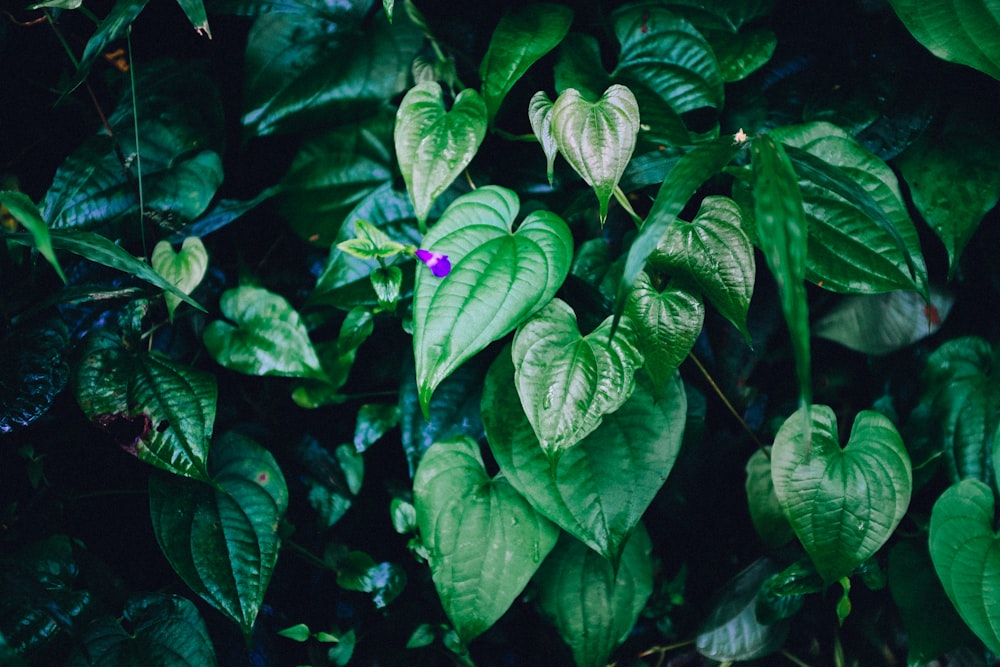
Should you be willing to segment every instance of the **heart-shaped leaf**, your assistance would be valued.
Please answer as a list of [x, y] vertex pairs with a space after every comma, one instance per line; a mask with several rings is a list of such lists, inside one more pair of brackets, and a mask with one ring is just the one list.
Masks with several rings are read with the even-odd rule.
[[746, 318], [755, 281], [755, 262], [753, 245], [741, 226], [742, 214], [737, 204], [728, 198], [712, 196], [704, 199], [694, 220], [688, 223], [679, 219], [670, 225], [648, 261], [648, 268], [674, 276], [679, 274], [691, 280], [696, 288], [749, 340]]
[[946, 60], [971, 66], [1000, 80], [1000, 18], [995, 4], [989, 0], [890, 0], [890, 4], [900, 19], [915, 38], [937, 56]]
[[456, 97], [450, 111], [445, 110], [442, 89], [436, 81], [416, 84], [404, 97], [397, 112], [394, 139], [397, 158], [419, 223], [423, 229], [434, 199], [442, 194], [474, 157], [485, 135], [487, 124], [487, 108], [478, 92], [472, 89], [464, 89]]
[[206, 328], [203, 335], [205, 346], [216, 361], [227, 368], [250, 375], [303, 377], [323, 380], [327, 379], [311, 341], [298, 313], [283, 297], [260, 287], [244, 286], [228, 290], [221, 295], [220, 304], [221, 313], [233, 323], [220, 320], [213, 321]]
[[840, 448], [834, 411], [823, 404], [797, 410], [787, 419], [775, 436], [771, 464], [775, 494], [794, 530], [825, 582], [830, 583], [849, 575], [855, 567], [875, 553], [888, 539], [908, 508], [912, 487], [912, 472], [909, 457], [898, 432], [888, 417], [873, 411], [862, 411], [857, 415], [846, 447]]
[[[88, 625], [82, 639], [88, 657], [69, 662], [69, 667], [97, 665], [159, 665], [163, 667], [209, 667], [217, 664], [212, 642], [206, 626], [194, 604], [182, 597], [154, 594], [129, 598], [121, 618], [104, 617]], [[121, 624], [127, 624], [127, 631]]]
[[1000, 549], [1000, 541], [995, 530], [995, 504], [993, 491], [981, 481], [969, 478], [951, 486], [936, 500], [931, 514], [929, 540], [931, 560], [947, 595], [964, 621], [992, 652], [1000, 654]]
[[594, 190], [599, 202], [601, 223], [606, 219], [610, 199], [634, 151], [639, 128], [639, 107], [634, 95], [627, 87], [618, 84], [610, 86], [597, 102], [585, 100], [580, 92], [574, 89], [565, 90], [557, 99], [552, 110], [552, 130], [560, 152], [574, 169]]
[[674, 373], [691, 350], [703, 327], [705, 308], [700, 299], [686, 290], [669, 285], [661, 291], [654, 288], [648, 275], [643, 272], [636, 281], [625, 310], [635, 330], [637, 345], [644, 356], [647, 370], [658, 395], [668, 386]]
[[[151, 255], [151, 262], [153, 269], [185, 294], [189, 294], [200, 284], [207, 270], [208, 264], [208, 254], [201, 239], [197, 237], [188, 237], [183, 242], [180, 252], [175, 252], [169, 242], [164, 240], [157, 243]], [[171, 322], [175, 311], [181, 302], [180, 298], [170, 292], [164, 294]]]
[[559, 532], [557, 527], [535, 511], [503, 477], [488, 478], [477, 443], [467, 437], [434, 444], [423, 456], [414, 479], [414, 501], [419, 529], [428, 557], [434, 583], [446, 612], [463, 642], [467, 643], [492, 626], [508, 609], [554, 546]]
[[652, 592], [653, 580], [652, 544], [644, 527], [640, 523], [625, 545], [617, 571], [609, 562], [570, 536], [562, 534], [556, 547], [541, 567], [535, 579], [538, 589], [538, 601], [542, 611], [555, 625], [561, 637], [571, 648], [577, 667], [603, 667], [613, 650], [627, 638]]
[[770, 448], [754, 450], [746, 465], [746, 477], [745, 488], [747, 496], [749, 513], [755, 529], [767, 547], [775, 549], [790, 541], [794, 535], [792, 528], [782, 510], [775, 493], [771, 472]]
[[529, 121], [532, 131], [541, 144], [546, 160], [548, 182], [551, 186], [554, 181], [554, 162], [558, 152], [558, 147], [552, 125], [552, 113], [554, 104], [544, 91], [538, 91], [532, 97], [529, 103]]
[[176, 474], [207, 480], [206, 460], [216, 412], [217, 389], [214, 376], [203, 371], [180, 365], [157, 353], [145, 354], [133, 352], [124, 346], [120, 336], [108, 329], [100, 329], [86, 338], [83, 355], [77, 368], [75, 392], [80, 408], [95, 424], [110, 432], [121, 447], [147, 463]]
[[213, 484], [164, 475], [150, 477], [150, 512], [157, 541], [172, 568], [190, 588], [217, 609], [240, 625], [245, 635], [249, 636], [269, 583], [277, 558], [280, 541], [278, 529], [288, 505], [288, 492], [282, 472], [269, 452], [245, 437], [230, 432], [213, 443], [209, 464]]
[[443, 278], [436, 277], [423, 264], [417, 268], [413, 310], [414, 351], [420, 402], [425, 414], [434, 388], [463, 362], [511, 331], [552, 298], [567, 276], [573, 253], [573, 239], [568, 227], [559, 217], [549, 211], [535, 211], [522, 222], [515, 233], [510, 230], [519, 208], [519, 199], [513, 191], [494, 186], [486, 186], [455, 200], [423, 240], [422, 248], [449, 256], [453, 270]]
[[557, 45], [566, 36], [573, 18], [573, 11], [566, 6], [547, 3], [538, 3], [511, 10], [501, 18], [494, 31], [486, 54], [480, 65], [480, 77], [482, 81], [482, 92], [488, 112], [488, 119], [492, 121], [505, 96], [531, 65]]
[[598, 428], [565, 453], [553, 468], [542, 449], [525, 415], [513, 384], [514, 370], [509, 351], [504, 351], [494, 362], [486, 378], [482, 401], [482, 417], [491, 449], [505, 477], [540, 512], [583, 543], [612, 562], [617, 564], [623, 546], [672, 469], [681, 445], [686, 415], [686, 396], [678, 375], [673, 373], [658, 398], [653, 395], [650, 381], [640, 378], [635, 391], [619, 410], [606, 416]]
[[613, 338], [610, 334], [612, 319], [608, 318], [596, 329], [585, 337], [580, 334], [573, 309], [560, 299], [553, 299], [545, 308], [518, 329], [512, 344], [512, 356], [515, 367], [515, 385], [526, 415], [545, 454], [553, 461], [596, 429], [606, 415], [620, 408], [632, 394], [635, 385], [634, 372], [642, 363], [642, 356], [634, 343], [630, 320], [623, 320]]

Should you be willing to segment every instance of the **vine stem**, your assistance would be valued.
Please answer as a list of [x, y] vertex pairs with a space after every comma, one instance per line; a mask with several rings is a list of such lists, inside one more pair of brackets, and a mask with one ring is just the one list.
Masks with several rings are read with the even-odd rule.
[[129, 67], [129, 77], [132, 102], [135, 148], [135, 161], [136, 165], [139, 209], [139, 226], [144, 258], [148, 253], [144, 221], [144, 203], [143, 180], [139, 140], [139, 130], [138, 113], [132, 45], [132, 27], [130, 24], [127, 29], [127, 40]]
[[725, 395], [704, 366], [691, 351], [688, 356], [695, 364], [708, 382], [716, 394], [722, 401], [732, 415], [734, 416], [756, 445], [764, 454], [770, 460], [770, 456], [765, 445], [760, 441]]

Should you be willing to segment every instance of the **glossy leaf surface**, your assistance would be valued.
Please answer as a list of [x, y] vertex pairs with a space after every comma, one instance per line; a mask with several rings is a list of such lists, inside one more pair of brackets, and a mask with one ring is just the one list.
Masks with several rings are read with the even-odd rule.
[[989, 0], [890, 0], [890, 4], [900, 19], [915, 38], [937, 56], [949, 61], [971, 66], [995, 78], [1000, 80], [1000, 15], [995, 4]]
[[252, 134], [263, 135], [291, 132], [306, 128], [357, 121], [374, 113], [388, 99], [406, 89], [409, 63], [420, 48], [422, 33], [406, 20], [390, 23], [376, 14], [365, 22], [360, 6], [344, 3], [331, 6], [294, 3], [290, 11], [262, 12], [248, 34], [245, 64], [246, 91], [243, 124]]
[[214, 441], [209, 462], [212, 484], [172, 476], [158, 475], [150, 478], [150, 511], [157, 542], [173, 569], [192, 590], [240, 626], [245, 635], [249, 636], [269, 583], [278, 555], [279, 542], [278, 527], [288, 506], [288, 491], [283, 476], [272, 455], [255, 442], [233, 432]]
[[672, 276], [680, 275], [689, 280], [700, 293], [749, 340], [746, 319], [754, 287], [756, 271], [753, 244], [741, 227], [742, 213], [737, 205], [728, 198], [712, 196], [704, 199], [695, 218], [690, 223], [679, 219], [669, 226], [648, 261], [648, 268]]
[[69, 334], [66, 326], [60, 319], [52, 317], [30, 320], [17, 327], [11, 327], [0, 341], [0, 366], [5, 370], [0, 376], [0, 434], [5, 434], [27, 426], [46, 413], [69, 379], [70, 365], [65, 353], [69, 348]]
[[793, 529], [826, 583], [832, 583], [850, 574], [854, 568], [874, 554], [888, 539], [908, 508], [912, 489], [912, 472], [909, 458], [898, 431], [883, 414], [872, 411], [861, 411], [856, 418], [846, 446], [841, 449], [835, 415], [828, 406], [814, 405], [794, 412], [777, 432], [772, 452], [772, 477], [777, 498]]
[[547, 3], [539, 3], [513, 9], [502, 17], [494, 31], [485, 56], [480, 64], [479, 73], [482, 84], [482, 94], [486, 105], [488, 119], [492, 122], [504, 98], [531, 65], [558, 45], [568, 31], [573, 18], [573, 12], [566, 6]]
[[780, 567], [773, 561], [762, 558], [752, 564], [726, 584], [707, 619], [703, 624], [697, 636], [695, 644], [699, 653], [714, 660], [723, 661], [747, 661], [765, 656], [781, 648], [789, 631], [789, 622], [784, 620], [769, 624], [762, 623], [757, 613], [762, 584], [771, 576], [780, 571]]
[[606, 416], [598, 428], [562, 455], [553, 467], [525, 416], [513, 383], [515, 369], [506, 349], [492, 365], [486, 379], [482, 402], [482, 416], [490, 447], [503, 475], [540, 512], [570, 534], [613, 563], [618, 563], [624, 545], [669, 474], [680, 449], [686, 414], [686, 397], [678, 376], [672, 374], [660, 396], [654, 398], [650, 381], [640, 379], [632, 396], [615, 412]]
[[931, 557], [935, 569], [947, 595], [964, 621], [992, 652], [1000, 653], [1000, 609], [997, 604], [1000, 597], [1000, 547], [995, 529], [995, 504], [993, 491], [979, 480], [969, 479], [952, 485], [936, 501], [931, 514], [929, 543]]
[[656, 391], [659, 396], [671, 382], [674, 373], [690, 352], [702, 329], [705, 311], [702, 301], [687, 290], [669, 285], [661, 291], [654, 288], [648, 275], [642, 272], [635, 284], [625, 308], [625, 315], [630, 319], [635, 332], [636, 344], [645, 359], [645, 367]]
[[37, 207], [28, 196], [20, 192], [12, 191], [0, 191], [0, 206], [5, 207], [11, 216], [31, 233], [34, 240], [34, 246], [52, 266], [62, 280], [66, 283], [66, 277], [54, 252], [48, 227]]
[[945, 464], [952, 481], [973, 478], [988, 481], [990, 477], [990, 461], [994, 435], [997, 429], [996, 409], [1000, 402], [1000, 392], [994, 371], [996, 354], [987, 341], [977, 337], [960, 337], [945, 342], [928, 357], [923, 376], [925, 388], [923, 400], [929, 402], [933, 420], [931, 428], [943, 451]]
[[413, 312], [413, 342], [420, 402], [425, 413], [435, 387], [462, 363], [483, 349], [491, 342], [507, 334], [550, 300], [568, 273], [573, 251], [572, 237], [566, 224], [556, 214], [541, 210], [531, 213], [513, 233], [511, 229], [520, 205], [518, 196], [512, 191], [495, 186], [486, 186], [455, 200], [424, 239], [422, 248], [449, 256], [452, 266], [451, 273], [439, 279], [424, 265], [417, 267]]
[[206, 464], [216, 411], [217, 390], [214, 376], [198, 369], [178, 364], [158, 353], [141, 353], [125, 348], [120, 337], [107, 330], [98, 330], [86, 340], [75, 380], [76, 398], [85, 415], [98, 426], [108, 431], [123, 449], [149, 464], [176, 474], [204, 480], [208, 479]]
[[644, 527], [640, 523], [624, 546], [620, 563], [616, 571], [610, 562], [567, 534], [562, 534], [557, 545], [539, 570], [535, 580], [538, 590], [538, 602], [544, 615], [554, 623], [561, 637], [571, 648], [576, 665], [580, 667], [600, 667], [606, 664], [611, 652], [627, 638], [653, 589], [652, 545]]
[[[208, 255], [202, 240], [197, 237], [188, 237], [183, 243], [180, 251], [176, 252], [168, 241], [160, 241], [154, 247], [151, 257], [151, 264], [154, 270], [185, 294], [189, 294], [202, 282], [208, 267]], [[172, 321], [174, 313], [181, 302], [178, 296], [168, 292], [165, 297], [169, 315]]]
[[434, 583], [445, 610], [461, 639], [467, 643], [491, 627], [506, 611], [527, 584], [556, 542], [558, 528], [534, 510], [502, 476], [490, 479], [485, 470], [477, 443], [467, 438], [435, 443], [424, 455], [414, 479], [414, 496], [418, 525], [428, 556]]
[[576, 89], [565, 90], [555, 101], [551, 114], [553, 134], [559, 151], [579, 175], [593, 188], [599, 203], [599, 213], [602, 224], [607, 216], [609, 201], [634, 151], [639, 129], [639, 108], [635, 97], [627, 87], [616, 84], [607, 89], [597, 101], [589, 101]]
[[207, 326], [204, 333], [205, 346], [218, 363], [233, 370], [252, 375], [270, 375], [326, 379], [319, 359], [300, 316], [284, 298], [263, 288], [246, 286], [225, 291], [219, 304], [223, 315], [230, 321], [216, 320]]
[[754, 140], [751, 149], [754, 180], [754, 214], [759, 241], [769, 268], [777, 284], [783, 314], [790, 333], [798, 380], [800, 403], [809, 404], [812, 395], [808, 308], [804, 283], [807, 257], [807, 223], [800, 190], [790, 163], [783, 149], [768, 134]]
[[442, 88], [435, 82], [424, 82], [412, 87], [404, 97], [397, 112], [394, 139], [397, 157], [417, 218], [421, 225], [425, 225], [432, 204], [470, 163], [484, 138], [487, 125], [487, 110], [482, 97], [474, 89], [465, 89], [457, 95], [451, 109], [445, 110]]
[[586, 337], [578, 329], [574, 311], [561, 299], [554, 299], [519, 329], [513, 340], [512, 357], [515, 368], [515, 385], [527, 418], [546, 456], [555, 461], [569, 448], [594, 431], [606, 416], [622, 406], [632, 394], [635, 384], [635, 372], [642, 363], [642, 357], [634, 342], [630, 322], [624, 320], [612, 339], [610, 317]]
[[727, 137], [698, 146], [680, 158], [667, 174], [658, 192], [652, 208], [629, 250], [616, 298], [616, 314], [621, 312], [630, 289], [649, 257], [687, 203], [704, 182], [720, 171], [736, 154], [739, 148]]
[[546, 158], [547, 176], [550, 186], [554, 181], [554, 163], [559, 150], [552, 124], [552, 116], [554, 104], [544, 91], [539, 91], [532, 96], [529, 105], [528, 115], [532, 131], [541, 145], [544, 154]]

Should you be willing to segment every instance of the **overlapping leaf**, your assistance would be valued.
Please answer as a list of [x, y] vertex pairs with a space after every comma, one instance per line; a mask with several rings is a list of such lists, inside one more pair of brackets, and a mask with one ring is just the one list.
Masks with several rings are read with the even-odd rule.
[[420, 401], [425, 413], [435, 387], [463, 362], [515, 328], [550, 300], [568, 273], [573, 251], [573, 240], [568, 228], [561, 218], [548, 211], [534, 211], [512, 233], [512, 226], [519, 207], [519, 198], [512, 191], [495, 186], [486, 186], [455, 200], [424, 239], [421, 247], [448, 255], [452, 264], [452, 271], [443, 278], [436, 278], [425, 265], [417, 268], [413, 310], [414, 350]]
[[161, 549], [174, 570], [193, 591], [240, 626], [248, 637], [261, 605], [277, 560], [280, 541], [278, 529], [288, 505], [288, 492], [283, 475], [270, 453], [255, 442], [231, 432], [213, 443], [209, 466], [212, 484], [171, 476], [153, 476], [150, 480], [150, 508], [154, 532]]
[[723, 197], [705, 197], [697, 214], [690, 223], [678, 220], [669, 226], [648, 261], [648, 268], [674, 276], [681, 275], [686, 278], [749, 340], [746, 319], [755, 280], [755, 263], [753, 245], [741, 227], [742, 213], [734, 201]]
[[414, 479], [414, 497], [420, 534], [427, 549], [433, 580], [446, 613], [463, 641], [467, 643], [491, 627], [506, 611], [523, 589], [556, 543], [558, 528], [533, 509], [501, 475], [490, 480], [485, 470], [477, 443], [467, 438], [435, 443], [424, 455]]
[[606, 415], [620, 408], [632, 394], [635, 384], [635, 372], [642, 364], [642, 355], [635, 345], [630, 322], [624, 319], [615, 334], [611, 336], [612, 318], [608, 318], [590, 334], [582, 336], [578, 328], [574, 311], [561, 299], [554, 299], [519, 329], [513, 340], [512, 355], [515, 371], [515, 384], [522, 406], [542, 449], [550, 460], [557, 461], [562, 454], [596, 429]]
[[607, 664], [608, 657], [628, 636], [653, 589], [652, 545], [644, 527], [640, 523], [624, 546], [620, 565], [615, 569], [610, 563], [567, 534], [561, 536], [558, 544], [537, 573], [538, 601], [543, 613], [554, 623], [561, 637], [571, 648], [577, 667], [600, 667]]
[[509, 352], [505, 350], [493, 364], [486, 378], [482, 401], [482, 417], [490, 447], [505, 477], [538, 511], [592, 549], [614, 563], [619, 561], [623, 546], [672, 469], [681, 445], [686, 412], [686, 397], [678, 376], [673, 373], [660, 395], [654, 396], [650, 381], [640, 379], [632, 396], [615, 412], [606, 416], [598, 428], [561, 456], [553, 468], [525, 416], [513, 384], [514, 370]]

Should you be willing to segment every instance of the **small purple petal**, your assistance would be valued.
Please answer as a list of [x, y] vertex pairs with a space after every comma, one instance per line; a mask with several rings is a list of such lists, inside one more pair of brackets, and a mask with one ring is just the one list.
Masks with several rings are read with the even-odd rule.
[[432, 271], [433, 275], [440, 278], [448, 275], [451, 270], [451, 264], [447, 255], [438, 252], [419, 249], [415, 253], [417, 258], [424, 262]]

